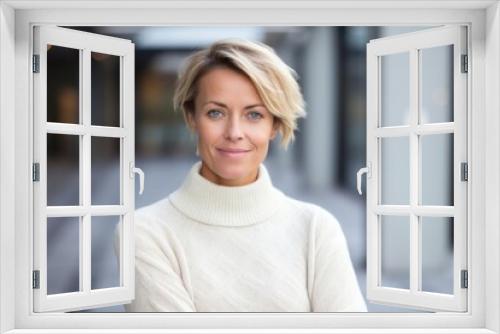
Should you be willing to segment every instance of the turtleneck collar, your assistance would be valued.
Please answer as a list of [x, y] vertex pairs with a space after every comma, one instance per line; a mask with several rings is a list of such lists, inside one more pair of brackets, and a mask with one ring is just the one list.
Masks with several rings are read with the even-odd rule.
[[244, 226], [262, 222], [271, 217], [279, 208], [284, 198], [284, 194], [273, 186], [266, 167], [262, 164], [260, 165], [257, 180], [247, 185], [230, 187], [216, 184], [210, 181], [199, 174], [203, 162], [198, 161], [191, 168], [181, 187], [170, 195], [169, 199], [173, 206], [192, 219], [205, 224], [225, 226]]

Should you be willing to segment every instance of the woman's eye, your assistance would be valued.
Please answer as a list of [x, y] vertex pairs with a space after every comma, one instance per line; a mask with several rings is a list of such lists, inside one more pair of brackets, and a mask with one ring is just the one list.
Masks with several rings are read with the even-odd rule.
[[207, 112], [207, 115], [211, 118], [219, 118], [222, 114], [222, 112], [218, 110], [212, 109]]
[[263, 118], [263, 115], [261, 113], [257, 112], [251, 112], [247, 115], [249, 115], [250, 119], [255, 120]]

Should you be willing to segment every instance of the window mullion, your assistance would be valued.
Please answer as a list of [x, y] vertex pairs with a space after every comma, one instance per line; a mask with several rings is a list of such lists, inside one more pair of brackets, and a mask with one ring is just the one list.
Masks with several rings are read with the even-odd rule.
[[421, 124], [417, 125], [416, 132], [417, 130], [417, 134], [422, 135], [443, 134], [450, 133], [454, 133], [455, 131], [455, 127], [454, 122], [442, 122], [444, 123], [439, 123]]
[[410, 290], [413, 294], [418, 291], [419, 285], [420, 269], [418, 219], [414, 209], [418, 206], [418, 194], [419, 170], [418, 166], [419, 160], [418, 136], [416, 131], [418, 123], [418, 91], [419, 87], [418, 64], [418, 49], [412, 49], [409, 54], [410, 58], [410, 90], [409, 94], [410, 100], [410, 131], [409, 135], [410, 153]]
[[91, 217], [90, 213], [91, 201], [91, 135], [89, 130], [91, 122], [90, 118], [91, 112], [91, 65], [90, 50], [84, 48], [82, 60], [82, 112], [82, 123], [85, 129], [85, 133], [83, 136], [83, 150], [81, 158], [82, 162], [83, 186], [83, 205], [85, 212], [81, 222], [80, 239], [80, 267], [81, 265], [80, 278], [82, 284], [80, 288], [86, 293], [90, 293], [91, 287], [91, 246], [90, 242], [91, 236]]

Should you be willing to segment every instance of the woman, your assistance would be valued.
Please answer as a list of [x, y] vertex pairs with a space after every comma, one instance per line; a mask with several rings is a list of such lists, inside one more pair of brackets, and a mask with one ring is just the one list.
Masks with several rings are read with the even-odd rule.
[[181, 187], [164, 199], [136, 211], [135, 219], [136, 239], [136, 254], [135, 301], [125, 306], [128, 312], [349, 312], [367, 311], [355, 276], [344, 235], [338, 222], [329, 212], [316, 205], [292, 199], [273, 187], [267, 169], [262, 163], [266, 157], [270, 141], [279, 133], [284, 147], [292, 140], [297, 118], [305, 115], [303, 101], [294, 71], [282, 62], [272, 49], [263, 44], [233, 39], [220, 41], [192, 55], [179, 75], [174, 100], [175, 107], [183, 112], [187, 125], [197, 136], [199, 161], [193, 165]]

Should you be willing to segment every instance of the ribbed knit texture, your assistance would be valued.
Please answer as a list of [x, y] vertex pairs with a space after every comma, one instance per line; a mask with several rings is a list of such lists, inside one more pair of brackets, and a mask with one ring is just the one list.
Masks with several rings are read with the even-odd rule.
[[[287, 197], [273, 186], [266, 168], [261, 163], [257, 180], [249, 185], [237, 187], [226, 187], [215, 184], [200, 175], [201, 162], [197, 162], [191, 169], [181, 187], [166, 198], [136, 211], [135, 216], [135, 300], [125, 306], [128, 312], [365, 312], [366, 308], [351, 262], [344, 234], [335, 217], [321, 207]], [[119, 235], [118, 229], [115, 234], [115, 250], [118, 255]]]
[[221, 186], [213, 183], [199, 174], [201, 167], [201, 162], [197, 162], [192, 167], [181, 188], [176, 191], [169, 196], [172, 205], [187, 215], [191, 219], [207, 224], [226, 226], [244, 226], [265, 221], [278, 211], [284, 200], [284, 195], [280, 191], [273, 187], [268, 173], [264, 165], [260, 166], [257, 180], [249, 185], [236, 187]]

